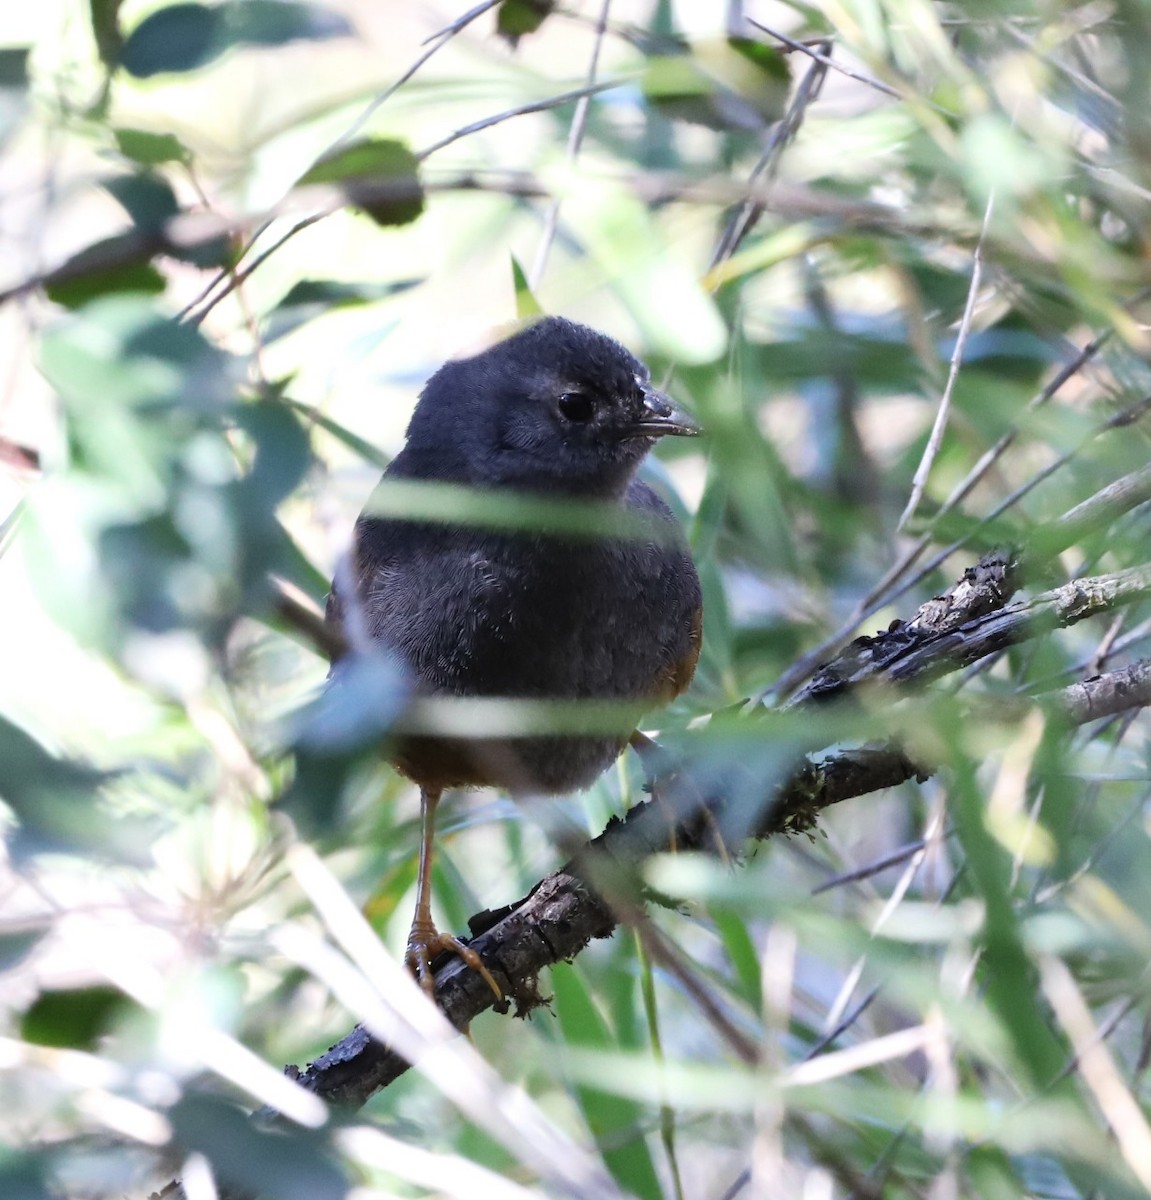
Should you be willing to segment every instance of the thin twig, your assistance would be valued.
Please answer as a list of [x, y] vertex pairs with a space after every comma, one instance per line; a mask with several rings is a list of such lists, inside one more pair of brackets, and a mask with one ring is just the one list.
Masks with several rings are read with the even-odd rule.
[[258, 239], [273, 223], [273, 217], [266, 217], [251, 233], [246, 244], [240, 248], [235, 257], [229, 264], [219, 270], [201, 292], [176, 313], [176, 322], [182, 322], [201, 304], [205, 302], [216, 288], [232, 279], [239, 264], [250, 251]]
[[547, 111], [581, 99], [624, 86], [635, 81], [629, 78], [618, 78], [612, 80], [586, 85], [567, 92], [515, 107], [471, 123], [456, 130], [447, 136], [420, 151], [417, 156], [420, 161], [424, 161], [437, 152], [461, 139], [519, 116]]
[[389, 98], [402, 86], [409, 81], [426, 62], [456, 35], [481, 15], [497, 5], [501, 0], [485, 0], [423, 43], [427, 45], [430, 40], [433, 44], [410, 65], [399, 77], [371, 102], [340, 138], [336, 140], [326, 153], [350, 141]]
[[1105, 668], [1106, 664], [1116, 640], [1121, 632], [1127, 617], [1127, 613], [1118, 613], [1109, 625], [1092, 656], [1087, 669], [1087, 676], [1094, 676], [1100, 674]]
[[[931, 525], [899, 559], [859, 603], [846, 621], [830, 636], [800, 658], [770, 687], [756, 698], [762, 702], [769, 696], [783, 698], [789, 695], [825, 660], [844, 646], [862, 621], [889, 602], [889, 590], [914, 564], [932, 540], [932, 531], [941, 518], [956, 508], [1014, 442], [1020, 427], [1016, 425], [1009, 429], [985, 452], [935, 513]], [[1113, 336], [1113, 331], [1108, 330], [1089, 341], [1049, 382], [1025, 407], [1028, 414], [1047, 403]], [[1151, 293], [1151, 289], [1143, 289], [1126, 307], [1131, 306]]]
[[[1033, 695], [1048, 689], [1059, 680], [1075, 676], [1094, 674], [1090, 669], [1092, 654], [1078, 660], [1070, 665], [1043, 677], [1031, 680], [1017, 688], [1017, 694]], [[1110, 651], [1111, 658], [1120, 655], [1151, 635], [1151, 616], [1117, 638]]]
[[1151, 464], [1112, 482], [1055, 520], [1032, 533], [1025, 557], [1042, 562], [1055, 556], [1092, 532], [1107, 528], [1119, 517], [1151, 499]]
[[195, 326], [201, 324], [208, 314], [234, 290], [238, 288], [275, 253], [299, 233], [331, 214], [327, 212], [319, 212], [299, 219], [269, 247], [258, 255], [241, 271], [233, 270], [225, 274], [231, 286], [225, 288], [209, 300], [203, 303], [198, 313], [186, 316], [187, 322]]
[[[814, 896], [849, 883], [859, 882], [870, 878], [894, 866], [901, 864], [926, 848], [928, 844], [927, 839], [917, 839], [880, 858], [853, 870], [841, 873], [823, 881], [811, 890], [811, 895]], [[950, 836], [950, 831], [944, 836]]]
[[919, 464], [913, 478], [910, 495], [905, 508], [896, 525], [896, 535], [900, 534], [916, 511], [925, 489], [933, 464], [941, 446], [950, 412], [952, 398], [970, 331], [983, 274], [983, 249], [994, 207], [994, 193], [988, 199], [978, 242], [973, 253], [971, 278], [965, 305], [950, 361], [948, 376], [936, 413], [932, 429]]
[[682, 954], [645, 915], [634, 915], [634, 927], [650, 959], [679, 981], [685, 992], [708, 1022], [741, 1061], [753, 1066], [759, 1060], [759, 1049], [756, 1043], [738, 1029], [717, 1004]]
[[26, 500], [22, 497], [13, 507], [9, 513], [0, 522], [0, 558], [4, 555], [11, 546], [26, 512]]
[[[871, 612], [891, 601], [886, 590], [912, 566], [931, 540], [932, 531], [943, 517], [955, 509], [970, 493], [1013, 444], [1018, 436], [1021, 425], [1017, 423], [1003, 433], [979, 459], [933, 515], [930, 528], [861, 602], [861, 606], [871, 606]], [[1063, 366], [1040, 392], [1029, 401], [1023, 413], [1028, 415], [1047, 404], [1102, 348], [1113, 336], [1113, 330], [1107, 330], [1091, 340]], [[1151, 288], [1144, 288], [1122, 307], [1128, 310], [1151, 295]]]
[[889, 605], [901, 598], [972, 540], [983, 529], [989, 526], [1039, 485], [1078, 456], [1086, 446], [1102, 434], [1132, 423], [1147, 412], [1151, 405], [1151, 397], [1144, 397], [1094, 428], [1075, 446], [1035, 473], [994, 507], [972, 528], [934, 555], [911, 577], [883, 597], [882, 604]]
[[[318, 157], [328, 154], [351, 141], [383, 104], [417, 73], [419, 69], [453, 37], [474, 20], [498, 4], [500, 0], [485, 0], [428, 40], [435, 43], [422, 54], [390, 85], [378, 96], [373, 99], [345, 131], [328, 146]], [[198, 306], [205, 303], [209, 295], [223, 282], [232, 280], [239, 262], [251, 249], [258, 238], [271, 223], [271, 218], [260, 226], [241, 250], [237, 259], [215, 277], [201, 295], [191, 302], [179, 315], [178, 319], [184, 319]], [[260, 260], [232, 282], [231, 286], [224, 289], [224, 295], [235, 289], [268, 257], [266, 253]], [[268, 253], [278, 250], [300, 228], [296, 228], [286, 237], [277, 242]], [[202, 310], [197, 323], [224, 297], [220, 296]]]
[[[792, 100], [783, 116], [774, 124], [764, 149], [748, 178], [749, 185], [774, 180], [783, 151], [798, 133], [809, 105], [818, 97], [828, 68], [820, 62], [814, 62], [805, 74]], [[708, 270], [711, 271], [734, 254], [767, 207], [764, 203], [754, 201], [749, 198], [729, 220], [714, 250]], [[831, 49], [831, 42], [822, 42], [827, 49]]]
[[[906, 232], [929, 237], [939, 232], [932, 224], [911, 222], [904, 211], [870, 201], [856, 201], [801, 185], [777, 182], [768, 186], [749, 186], [722, 179], [703, 180], [668, 172], [645, 172], [638, 175], [599, 174], [594, 178], [608, 186], [626, 188], [649, 205], [678, 201], [691, 204], [727, 206], [749, 200], [768, 205], [788, 219], [819, 218], [861, 230]], [[224, 236], [251, 236], [254, 228], [262, 234], [272, 220], [298, 213], [300, 192], [293, 192], [271, 211], [215, 222], [208, 234], [187, 231], [185, 221], [189, 214], [177, 214], [161, 229], [142, 234], [134, 230], [100, 245], [98, 255], [75, 256], [51, 269], [27, 277], [0, 290], [0, 304], [16, 300], [42, 287], [88, 277], [95, 272], [147, 261], [157, 255], [176, 252], [183, 256]], [[393, 178], [356, 181], [356, 198], [360, 205], [421, 198], [426, 194], [476, 191], [518, 198], [551, 198], [558, 190], [527, 172], [472, 170], [437, 179]], [[345, 194], [329, 187], [330, 201], [309, 221], [342, 210], [348, 202]], [[204, 294], [228, 278], [227, 271], [218, 274]]]
[[[1094, 1037], [1089, 1044], [1090, 1049], [1107, 1040], [1127, 1015], [1140, 1003], [1141, 997], [1135, 996], [1129, 996], [1112, 1015], [1099, 1026]], [[1078, 1070], [1080, 1059], [1080, 1053], [1075, 1052], [1053, 1082], [1058, 1082]]]
[[[1041, 61], [1065, 76], [1080, 87], [1102, 101], [1110, 107], [1117, 119], [1123, 108], [1115, 96], [1091, 79], [1050, 52], [1043, 52], [1037, 48], [1035, 40], [1009, 22], [1004, 22], [999, 28], [1018, 43], [1024, 45]], [[1070, 36], [1077, 36], [1081, 31], [1077, 31]]]
[[[651, 1050], [657, 1070], [662, 1072], [667, 1063], [660, 1029], [659, 1012], [651, 960], [644, 948], [644, 943], [636, 931], [637, 952], [641, 961], [640, 987], [649, 1031]], [[675, 1112], [667, 1096], [662, 1077], [660, 1083], [659, 1126], [661, 1141], [664, 1148], [676, 1200], [685, 1200], [676, 1144], [676, 1127]]]
[[[529, 288], [534, 293], [541, 281], [558, 226], [558, 218], [561, 201], [558, 196], [553, 198], [547, 209], [540, 243], [528, 279]], [[570, 167], [577, 160], [582, 142], [590, 109], [590, 96], [585, 95], [578, 100], [570, 129], [566, 150], [566, 161]], [[609, 20], [611, 0], [603, 0], [595, 31], [595, 36], [586, 79], [587, 86], [595, 85], [600, 55]]]
[[[1120, 843], [1129, 836], [1128, 829], [1133, 822], [1142, 822], [1149, 794], [1144, 790], [1129, 806], [1124, 815], [1110, 826], [1102, 838], [1096, 842], [1077, 868], [1051, 883], [1044, 882], [1050, 872], [1049, 866], [1036, 879], [1030, 899], [1032, 906], [1047, 904], [1059, 894], [1074, 886], [1092, 871], [1113, 844]], [[1077, 833], [1087, 812], [1096, 810], [1091, 798], [1099, 795], [1099, 782], [1095, 782], [1088, 790], [1085, 802], [1080, 805], [1071, 835]], [[1118, 737], [1122, 738], [1140, 714], [1138, 709], [1131, 709], [1122, 714], [1122, 731]], [[1113, 755], [1118, 745], [1118, 741], [1109, 750], [1108, 758]], [[1145, 783], [1145, 775], [1137, 781]]]
[[326, 620], [323, 612], [302, 592], [288, 581], [273, 576], [268, 579], [272, 589], [274, 610], [284, 623], [301, 635], [320, 654], [333, 663], [348, 653], [349, 643], [341, 628]]
[[[813, 49], [811, 44], [796, 40], [749, 17], [748, 23], [782, 43], [790, 49], [804, 54], [823, 66], [874, 89], [890, 97], [900, 100], [904, 98], [898, 90], [882, 82], [835, 61], [830, 54]], [[825, 39], [817, 39], [814, 44], [827, 45]]]
[[[542, 881], [525, 899], [496, 913], [479, 914], [470, 924], [478, 932], [471, 945], [485, 960], [499, 964], [517, 990], [516, 999], [525, 1010], [541, 1003], [532, 979], [544, 965], [579, 954], [590, 938], [608, 936], [618, 920], [593, 887], [596, 862], [610, 863], [616, 879], [620, 867], [637, 861], [675, 841], [682, 849], [707, 848], [714, 822], [699, 817], [699, 793], [689, 786], [681, 795], [670, 793], [662, 804], [649, 801], [632, 809], [622, 821], [616, 822], [562, 870]], [[789, 822], [788, 803], [796, 804], [812, 817], [825, 806], [926, 772], [896, 749], [865, 749], [841, 752], [817, 767], [809, 762], [775, 793], [776, 799], [768, 802], [750, 836], [763, 837], [795, 827]], [[356, 1106], [408, 1069], [405, 1060], [358, 1028], [299, 1076], [300, 1084], [336, 1103]], [[459, 1028], [493, 1004], [493, 995], [480, 976], [455, 959], [437, 972], [437, 996], [451, 1021]], [[1044, 602], [1059, 605], [1064, 619], [1086, 614], [1083, 596], [1075, 600], [1066, 588]], [[1119, 577], [1112, 577], [1105, 590], [1111, 603], [1120, 604], [1128, 596]], [[1068, 719], [1099, 712], [1096, 697], [1067, 709]], [[1151, 700], [1151, 664], [1147, 665], [1148, 691], [1139, 697], [1129, 690], [1125, 697], [1131, 706]], [[1033, 636], [1039, 626], [1026, 620], [1015, 628], [1019, 636]], [[964, 657], [960, 649], [951, 644], [952, 668]], [[1145, 568], [1144, 588], [1151, 588], [1151, 568]], [[935, 641], [946, 646], [951, 635], [942, 634]], [[1088, 587], [1091, 581], [1079, 581], [1067, 588]], [[676, 795], [687, 807], [676, 813]], [[1129, 590], [1136, 581], [1127, 572], [1126, 584]], [[992, 613], [985, 621], [1004, 616]]]
[[485, 12], [499, 4], [502, 0], [483, 0], [464, 14], [425, 39], [421, 44], [426, 45], [457, 33]]
[[882, 984], [876, 984], [837, 1025], [811, 1047], [804, 1056], [803, 1061], [810, 1061], [817, 1057], [837, 1041], [839, 1037], [853, 1026], [882, 991]]

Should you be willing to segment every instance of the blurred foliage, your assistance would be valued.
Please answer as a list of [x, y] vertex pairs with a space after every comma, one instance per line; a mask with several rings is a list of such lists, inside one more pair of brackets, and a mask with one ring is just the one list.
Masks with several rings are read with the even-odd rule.
[[[1140, 4], [868, 3], [706, 5], [682, 0], [479, 4], [440, 28], [430, 6], [228, 0], [213, 4], [66, 0], [0, 19], [0, 329], [6, 367], [0, 410], [0, 792], [7, 849], [0, 916], [0, 1003], [9, 1021], [0, 1070], [0, 1197], [144, 1196], [178, 1174], [284, 1197], [619, 1194], [641, 1197], [1129, 1197], [1151, 1193], [1149, 723], [1139, 710], [1077, 729], [997, 700], [1040, 694], [1146, 654], [1151, 612], [1144, 602], [1022, 644], [908, 702], [888, 694], [792, 723], [737, 715], [749, 696], [777, 705], [844, 639], [907, 617], [995, 544], [1031, 545], [1033, 590], [1146, 562], [1148, 512], [1140, 504], [1056, 554], [1042, 554], [1042, 526], [1147, 461], [1151, 12]], [[814, 835], [747, 848], [738, 864], [670, 854], [648, 864], [647, 882], [669, 900], [651, 918], [676, 957], [673, 971], [624, 930], [543, 980], [553, 1006], [524, 1024], [488, 1014], [470, 1032], [494, 1078], [461, 1060], [471, 1101], [413, 1070], [354, 1115], [328, 1122], [303, 1104], [290, 1133], [243, 1119], [253, 1108], [296, 1104], [278, 1065], [311, 1061], [369, 1010], [376, 978], [299, 863], [305, 840], [395, 953], [408, 931], [418, 825], [412, 790], [380, 761], [379, 742], [408, 700], [391, 663], [364, 662], [328, 691], [324, 655], [285, 614], [274, 578], [317, 606], [424, 378], [488, 329], [537, 311], [564, 312], [625, 341], [708, 429], [704, 444], [665, 446], [647, 470], [687, 523], [706, 591], [705, 646], [694, 688], [652, 725], [724, 786], [761, 795], [797, 755], [889, 731], [944, 766], [934, 778], [829, 810]], [[584, 796], [522, 810], [491, 794], [445, 799], [436, 883], [447, 928], [517, 898], [564, 859], [560, 846], [643, 799], [641, 767], [629, 756]], [[483, 523], [546, 526], [557, 513], [482, 503], [448, 489], [428, 495], [381, 490], [375, 502]], [[564, 1183], [507, 1130], [527, 1112], [566, 1147]], [[951, 405], [918, 502], [899, 525], [943, 395]]]

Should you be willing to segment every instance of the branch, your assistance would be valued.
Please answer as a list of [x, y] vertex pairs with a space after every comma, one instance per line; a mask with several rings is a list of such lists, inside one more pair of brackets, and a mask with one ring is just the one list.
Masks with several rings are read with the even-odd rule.
[[[731, 824], [728, 805], [758, 814], [745, 833], [752, 841], [811, 829], [824, 809], [843, 800], [930, 776], [935, 765], [917, 762], [892, 743], [846, 750], [821, 761], [806, 760], [781, 786], [765, 785], [759, 798], [742, 789], [737, 801], [725, 790], [707, 796], [696, 789], [687, 770], [656, 781], [653, 797], [611, 824], [558, 871], [544, 878], [526, 898], [499, 910], [479, 913], [470, 920], [471, 945], [494, 974], [506, 981], [518, 1015], [525, 1015], [545, 1002], [538, 991], [538, 974], [547, 966], [576, 957], [592, 940], [609, 936], [618, 923], [612, 897], [648, 856], [673, 849], [727, 852], [720, 831]], [[926, 681], [1059, 624], [1068, 624], [1151, 593], [1151, 566], [1073, 582], [1006, 609], [994, 610], [1013, 583], [1007, 557], [990, 555], [966, 574], [946, 596], [927, 602], [910, 622], [866, 642], [850, 677], [837, 680], [840, 693], [866, 678], [903, 684]], [[404, 1057], [358, 1027], [297, 1076], [300, 1085], [340, 1107], [357, 1107], [409, 1068]], [[1151, 663], [1146, 662], [1043, 696], [1073, 725], [1151, 702]], [[480, 976], [453, 958], [436, 975], [436, 998], [448, 1019], [460, 1030], [494, 1003], [492, 993]], [[892, 654], [884, 653], [887, 638], [898, 643]], [[826, 692], [810, 695], [807, 702], [826, 699]]]
[[[651, 798], [611, 824], [558, 871], [544, 878], [526, 898], [499, 910], [479, 913], [469, 921], [473, 946], [523, 1015], [545, 1003], [538, 990], [538, 973], [555, 962], [573, 959], [594, 939], [610, 936], [618, 923], [618, 913], [635, 909], [634, 868], [651, 855], [672, 849], [728, 852], [720, 831], [731, 826], [732, 789], [698, 789], [689, 768], [657, 778]], [[1020, 641], [1151, 595], [1151, 565], [1072, 582], [1010, 605], [1019, 582], [1016, 556], [1000, 551], [987, 554], [942, 595], [927, 601], [908, 622], [898, 622], [876, 637], [858, 639], [790, 702], [787, 709], [846, 696], [865, 682], [907, 689], [958, 669]], [[912, 760], [900, 747], [888, 743], [843, 751], [821, 761], [806, 759], [786, 781], [759, 781], [759, 790], [741, 788], [737, 807], [756, 816], [739, 827], [751, 841], [810, 830], [824, 809], [843, 800], [930, 776], [936, 765]], [[302, 1086], [339, 1107], [356, 1108], [408, 1069], [405, 1058], [358, 1027], [303, 1071], [289, 1068]], [[1041, 697], [1073, 725], [1151, 702], [1151, 663], [1143, 662]], [[436, 998], [446, 1016], [460, 1030], [493, 1004], [492, 992], [478, 974], [453, 957], [436, 974]], [[1108, 522], [1144, 495], [1146, 470], [1114, 484], [1055, 522], [1052, 545]], [[333, 651], [318, 612], [280, 585], [277, 613], [325, 652]]]
[[[610, 905], [598, 894], [609, 874], [619, 877], [655, 852], [712, 848], [722, 819], [720, 797], [702, 804], [690, 788], [672, 788], [637, 806], [584, 847], [578, 857], [541, 881], [526, 898], [501, 910], [479, 913], [468, 922], [475, 936], [469, 942], [500, 981], [506, 980], [519, 1017], [546, 1003], [538, 991], [538, 975], [545, 967], [576, 957], [592, 940], [611, 936], [618, 923]], [[819, 810], [845, 799], [891, 786], [920, 775], [920, 769], [901, 751], [887, 747], [867, 747], [839, 754], [823, 764], [807, 763], [763, 805], [754, 838], [811, 827]], [[359, 1026], [295, 1077], [299, 1084], [336, 1106], [356, 1108], [409, 1069], [402, 1054], [378, 1042]], [[494, 1003], [492, 992], [478, 974], [454, 957], [436, 973], [436, 1000], [448, 1019], [461, 1030]]]
[[[594, 939], [610, 936], [618, 923], [612, 909], [587, 880], [593, 873], [602, 887], [603, 863], [635, 865], [652, 854], [672, 849], [707, 849], [714, 845], [717, 828], [723, 824], [722, 804], [714, 797], [710, 806], [695, 804], [677, 821], [667, 796], [660, 795], [634, 808], [587, 845], [576, 859], [542, 880], [526, 898], [501, 910], [481, 912], [468, 921], [474, 935], [470, 943], [488, 966], [512, 985], [511, 997], [520, 1017], [545, 1003], [538, 990], [538, 975], [545, 967], [574, 958]], [[821, 810], [847, 799], [931, 776], [935, 766], [915, 762], [894, 745], [879, 745], [843, 751], [822, 762], [806, 762], [761, 808], [759, 821], [750, 835], [753, 840], [810, 829]], [[356, 1108], [408, 1070], [408, 1064], [400, 1053], [378, 1042], [359, 1025], [296, 1077], [299, 1084], [337, 1107]], [[1151, 704], [1151, 659], [1041, 697], [1072, 724], [1080, 724], [1118, 711]], [[493, 996], [481, 977], [454, 958], [436, 976], [436, 999], [449, 1020], [461, 1030], [493, 1004]]]
[[925, 683], [1054, 628], [1070, 626], [1088, 617], [1151, 596], [1151, 565], [1142, 565], [1106, 575], [1075, 580], [1027, 600], [1002, 608], [998, 607], [1017, 587], [1017, 566], [999, 551], [985, 556], [949, 593], [927, 602], [909, 623], [897, 622], [878, 636], [857, 638], [841, 655], [820, 669], [787, 707], [841, 697], [866, 682]]
[[1028, 557], [1041, 561], [1052, 558], [1090, 534], [1108, 528], [1118, 518], [1134, 508], [1151, 500], [1151, 464], [1116, 480], [1033, 534], [1029, 542]]
[[1070, 685], [1055, 694], [1053, 698], [1069, 724], [1078, 725], [1134, 708], [1151, 705], [1151, 659], [1141, 659], [1126, 668], [1104, 674]]
[[[819, 762], [807, 758], [785, 783], [764, 786], [759, 805], [743, 788], [737, 801], [725, 787], [709, 796], [699, 793], [686, 770], [657, 779], [652, 796], [583, 847], [563, 868], [541, 880], [527, 897], [500, 910], [483, 912], [469, 919], [470, 945], [503, 983], [520, 1017], [547, 1003], [538, 990], [538, 976], [545, 967], [575, 958], [592, 940], [612, 935], [622, 912], [634, 912], [641, 898], [633, 882], [636, 867], [652, 854], [674, 849], [727, 852], [720, 832], [729, 822], [728, 807], [757, 815], [741, 829], [749, 841], [810, 830], [824, 809], [843, 800], [931, 776], [936, 765], [913, 760], [895, 743], [847, 749]], [[1001, 607], [1014, 591], [1014, 564], [1006, 554], [990, 554], [966, 572], [953, 588], [923, 605], [912, 619], [873, 639], [859, 639], [850, 675], [839, 678], [834, 690], [842, 692], [865, 677], [900, 682], [929, 679], [1059, 623], [1068, 624], [1151, 593], [1151, 566], [1073, 582], [1006, 609]], [[409, 1069], [408, 1060], [358, 1026], [304, 1070], [285, 1068], [295, 1081], [328, 1103], [346, 1110], [358, 1108]], [[1151, 703], [1151, 659], [1035, 698], [1075, 725]], [[489, 987], [477, 973], [452, 956], [436, 973], [436, 1000], [448, 1020], [460, 1031], [495, 1002]], [[334, 649], [316, 610], [287, 586], [277, 583], [279, 616], [326, 652]], [[184, 1200], [182, 1185], [175, 1181], [151, 1199]], [[252, 1200], [241, 1192], [224, 1192], [225, 1200]], [[896, 643], [893, 654], [882, 652], [888, 639]], [[806, 702], [826, 698], [813, 692]], [[834, 663], [825, 682], [830, 689]], [[257, 1118], [275, 1117], [262, 1109]]]
[[1151, 595], [1151, 564], [1145, 564], [1106, 575], [1079, 579], [961, 627], [947, 638], [914, 648], [890, 668], [890, 678], [897, 682], [925, 682], [1054, 628], [1071, 626], [1087, 618], [1139, 600]]
[[[350, 206], [347, 197], [338, 187], [312, 185], [294, 190], [278, 205], [265, 212], [229, 218], [192, 209], [181, 212], [153, 230], [130, 229], [84, 249], [63, 264], [0, 289], [0, 305], [35, 291], [168, 255], [192, 262], [217, 247], [222, 238], [245, 236], [279, 218], [300, 222], [301, 201], [310, 196], [321, 198], [314, 213], [302, 219], [311, 223]], [[859, 201], [788, 182], [745, 186], [720, 180], [701, 180], [674, 173], [650, 172], [639, 175], [601, 175], [600, 182], [627, 188], [647, 204], [658, 205], [674, 200], [705, 205], [727, 206], [744, 201], [768, 205], [786, 219], [826, 218], [863, 230], [916, 231], [928, 236], [935, 231], [929, 223], [910, 223], [902, 210], [869, 201]], [[528, 173], [466, 171], [426, 181], [413, 177], [356, 180], [356, 205], [368, 208], [417, 199], [438, 192], [485, 192], [523, 199], [562, 199], [563, 191]], [[952, 233], [961, 242], [964, 233]]]

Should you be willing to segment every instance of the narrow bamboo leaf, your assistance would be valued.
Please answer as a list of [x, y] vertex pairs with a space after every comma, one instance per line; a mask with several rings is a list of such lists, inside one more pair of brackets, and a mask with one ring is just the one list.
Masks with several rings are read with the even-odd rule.
[[119, 51], [118, 64], [137, 78], [148, 78], [159, 74], [193, 71], [208, 64], [230, 49], [240, 46], [276, 46], [299, 40], [323, 40], [350, 35], [352, 28], [342, 15], [318, 4], [277, 0], [229, 0], [214, 7], [195, 2], [175, 3], [150, 14], [132, 30]]
[[339, 148], [319, 159], [298, 181], [298, 186], [334, 184], [341, 188], [351, 203], [365, 212], [378, 224], [387, 226], [408, 224], [418, 218], [424, 207], [424, 195], [419, 176], [419, 160], [406, 144], [395, 139], [369, 138]]
[[[643, 1105], [614, 1093], [602, 1091], [585, 1083], [576, 1087], [576, 1097], [608, 1168], [624, 1190], [640, 1197], [658, 1200], [662, 1195], [654, 1165], [642, 1129], [645, 1118], [650, 1119]], [[609, 1051], [616, 1046], [616, 1042], [577, 971], [566, 964], [558, 964], [552, 969], [553, 1005], [568, 1045]]]
[[522, 265], [513, 254], [511, 260], [515, 297], [516, 315], [520, 320], [543, 315], [544, 310], [532, 292]]

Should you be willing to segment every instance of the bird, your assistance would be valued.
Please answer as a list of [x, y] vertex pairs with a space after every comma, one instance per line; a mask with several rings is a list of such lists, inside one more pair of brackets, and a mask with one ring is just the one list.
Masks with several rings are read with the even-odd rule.
[[501, 990], [473, 950], [433, 924], [430, 879], [437, 804], [447, 788], [496, 787], [516, 798], [573, 792], [591, 784], [623, 752], [644, 712], [678, 697], [693, 679], [702, 640], [702, 590], [684, 530], [666, 503], [636, 472], [660, 437], [697, 435], [700, 427], [651, 382], [650, 370], [614, 338], [560, 316], [548, 316], [528, 322], [476, 354], [448, 360], [430, 377], [418, 399], [401, 449], [384, 472], [382, 482], [411, 481], [456, 485], [521, 502], [530, 518], [532, 501], [596, 503], [596, 512], [616, 513], [632, 526], [599, 533], [435, 521], [373, 512], [370, 501], [356, 522], [349, 554], [329, 593], [325, 620], [342, 635], [350, 626], [398, 660], [418, 696], [547, 701], [601, 701], [620, 713], [617, 727], [587, 732], [461, 737], [409, 732], [393, 738], [389, 761], [420, 790], [421, 831], [416, 906], [404, 960], [428, 995], [434, 995], [433, 958], [450, 950], [479, 972], [501, 1000]]

